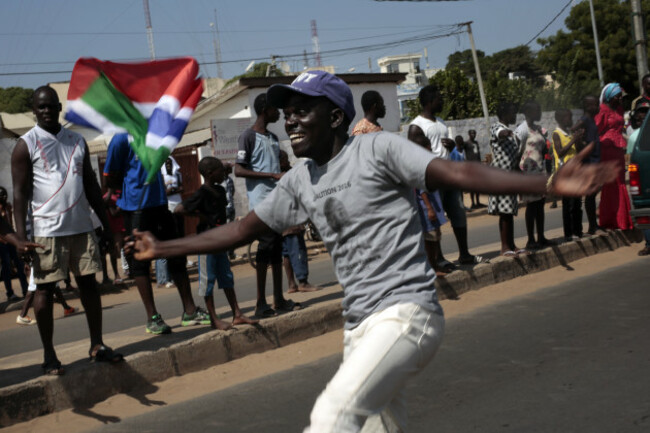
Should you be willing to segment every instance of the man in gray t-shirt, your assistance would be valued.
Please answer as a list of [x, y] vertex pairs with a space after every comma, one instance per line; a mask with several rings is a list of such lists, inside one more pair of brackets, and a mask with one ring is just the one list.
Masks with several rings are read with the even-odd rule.
[[427, 365], [439, 347], [444, 329], [444, 320], [434, 287], [435, 275], [429, 266], [423, 248], [420, 225], [415, 208], [413, 188], [431, 190], [444, 186], [487, 193], [503, 194], [553, 191], [561, 195], [581, 195], [616, 177], [615, 168], [592, 165], [567, 164], [550, 179], [543, 175], [530, 176], [494, 169], [480, 164], [442, 160], [398, 136], [383, 132], [349, 138], [347, 130], [355, 114], [351, 90], [340, 78], [322, 71], [309, 71], [298, 76], [291, 85], [273, 85], [267, 93], [270, 102], [284, 110], [285, 128], [296, 156], [311, 159], [296, 166], [281, 179], [273, 192], [243, 219], [188, 239], [160, 242], [150, 234], [137, 232], [129, 246], [140, 260], [169, 255], [227, 250], [232, 244], [239, 245], [266, 231], [279, 231], [310, 218], [317, 227], [333, 259], [337, 275], [344, 290], [345, 329], [343, 362], [313, 408], [307, 432], [357, 432], [367, 423], [371, 431], [381, 431], [383, 425], [392, 424], [404, 432], [406, 421], [403, 388], [407, 380]]

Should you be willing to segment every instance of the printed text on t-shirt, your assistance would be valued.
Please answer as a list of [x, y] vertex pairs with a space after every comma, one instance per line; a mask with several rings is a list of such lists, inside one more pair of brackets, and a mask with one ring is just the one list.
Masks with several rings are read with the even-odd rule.
[[342, 191], [351, 187], [351, 183], [352, 182], [348, 181], [346, 182], [333, 187], [327, 188], [318, 193], [314, 195], [314, 201], [316, 201], [320, 199], [336, 193]]

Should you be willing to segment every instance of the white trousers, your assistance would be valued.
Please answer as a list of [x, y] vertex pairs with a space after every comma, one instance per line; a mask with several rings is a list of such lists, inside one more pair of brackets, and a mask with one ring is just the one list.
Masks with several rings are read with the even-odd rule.
[[395, 305], [369, 316], [355, 329], [344, 331], [344, 348], [343, 361], [335, 375], [318, 398], [310, 416], [310, 425], [303, 433], [337, 433], [360, 432], [365, 423], [364, 432], [405, 432], [407, 415], [403, 388], [407, 380], [423, 369], [434, 356], [440, 345], [444, 331], [444, 317], [415, 304], [408, 303]]

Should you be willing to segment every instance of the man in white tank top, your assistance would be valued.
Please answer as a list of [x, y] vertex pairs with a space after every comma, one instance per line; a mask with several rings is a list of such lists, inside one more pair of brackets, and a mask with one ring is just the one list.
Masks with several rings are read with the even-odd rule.
[[[440, 112], [443, 106], [443, 98], [438, 88], [431, 84], [422, 88], [419, 94], [419, 101], [422, 108], [421, 114], [414, 119], [408, 128], [408, 139], [425, 147], [429, 147], [435, 158], [444, 159], [449, 159], [449, 153], [455, 146], [455, 142], [449, 138], [449, 132], [441, 118], [437, 117], [436, 113]], [[466, 213], [460, 190], [449, 188], [441, 188], [439, 192], [444, 210], [452, 226], [457, 242], [459, 253], [458, 263], [471, 265], [480, 263], [485, 260], [480, 256], [472, 255], [468, 249]], [[455, 267], [440, 255], [440, 266], [450, 272]]]
[[[28, 205], [31, 199], [34, 241], [46, 247], [35, 251], [33, 258], [34, 281], [37, 287], [33, 306], [44, 349], [44, 360], [43, 367], [45, 374], [62, 375], [64, 371], [53, 347], [53, 289], [57, 282], [66, 278], [69, 272], [73, 272], [80, 290], [80, 296], [88, 320], [91, 344], [89, 354], [95, 361], [118, 362], [124, 357], [103, 345], [101, 300], [94, 274], [102, 269], [99, 259], [99, 249], [90, 217], [90, 206], [94, 209], [104, 227], [109, 227], [100, 189], [91, 167], [87, 144], [81, 135], [65, 129], [59, 122], [59, 116], [62, 108], [56, 93], [50, 86], [42, 86], [35, 91], [33, 99], [33, 110], [38, 124], [19, 139], [12, 155], [12, 174], [14, 189], [14, 203], [17, 238], [26, 240], [26, 221]], [[105, 235], [111, 237], [110, 230], [104, 230]]]

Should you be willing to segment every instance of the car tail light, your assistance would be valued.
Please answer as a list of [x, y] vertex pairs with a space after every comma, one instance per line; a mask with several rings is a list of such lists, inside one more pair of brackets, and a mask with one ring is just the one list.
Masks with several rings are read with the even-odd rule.
[[640, 177], [639, 168], [637, 164], [631, 163], [628, 167], [629, 177], [630, 191], [630, 195], [635, 196], [640, 195]]
[[635, 221], [637, 225], [645, 225], [650, 224], [650, 216], [641, 216], [639, 217], [635, 217]]

